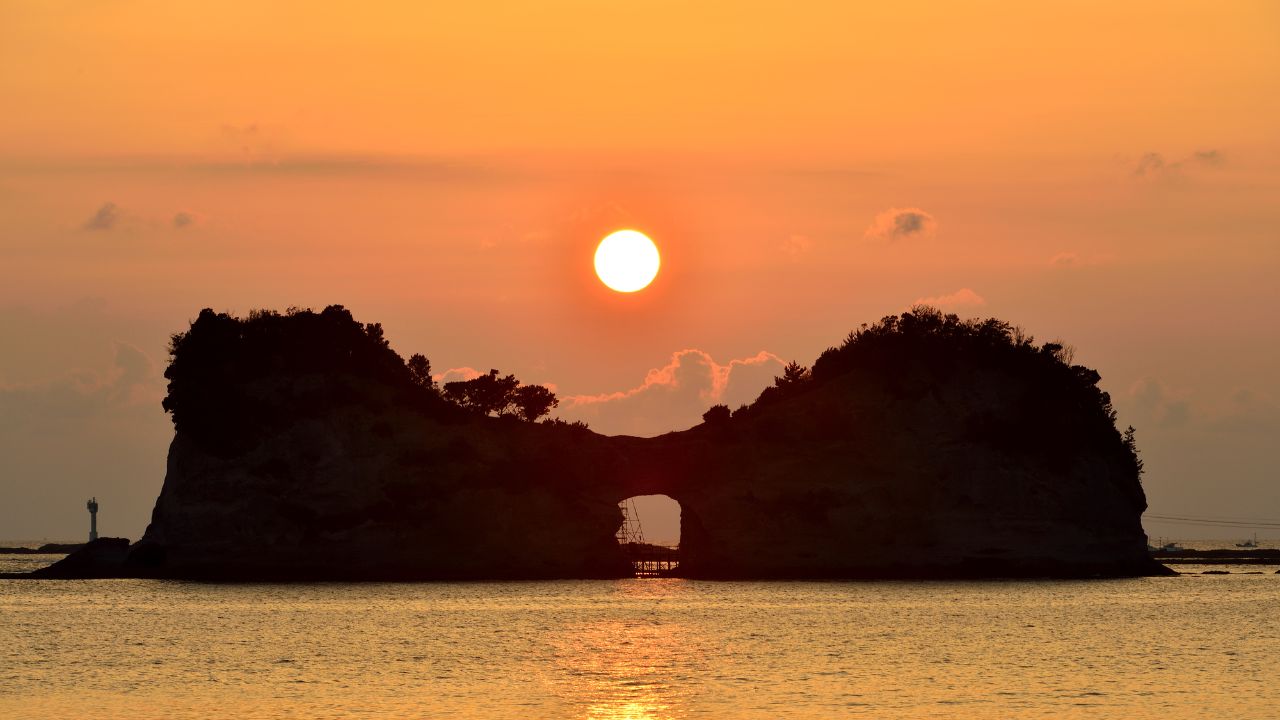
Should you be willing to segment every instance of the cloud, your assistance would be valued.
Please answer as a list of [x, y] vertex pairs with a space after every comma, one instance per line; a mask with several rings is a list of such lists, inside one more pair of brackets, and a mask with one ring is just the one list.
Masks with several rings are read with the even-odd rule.
[[945, 295], [918, 298], [913, 305], [926, 305], [942, 309], [946, 309], [963, 307], [982, 306], [988, 301], [971, 289], [966, 287]]
[[140, 407], [149, 411], [159, 407], [159, 403], [164, 394], [164, 384], [151, 359], [134, 345], [116, 341], [113, 366], [105, 371], [77, 370], [51, 381], [0, 387], [0, 426], [46, 427], [81, 420], [128, 407]]
[[806, 253], [812, 249], [813, 244], [811, 239], [803, 235], [793, 234], [786, 239], [781, 243], [780, 248], [784, 253], [790, 256], [793, 260]]
[[109, 381], [114, 394], [113, 399], [118, 402], [144, 402], [155, 394], [153, 392], [158, 386], [159, 373], [155, 372], [155, 365], [148, 356], [135, 346], [127, 343], [117, 342], [115, 356], [115, 374]]
[[1250, 389], [1240, 389], [1232, 394], [1222, 411], [1209, 420], [1209, 428], [1218, 431], [1238, 434], [1255, 433], [1271, 437], [1280, 429], [1280, 404], [1268, 396]]
[[85, 222], [83, 226], [84, 230], [102, 230], [104, 231], [113, 229], [118, 222], [121, 214], [119, 207], [113, 202], [107, 202], [99, 208], [94, 215]]
[[1100, 266], [1111, 264], [1116, 259], [1113, 255], [1106, 253], [1092, 253], [1085, 256], [1075, 252], [1065, 251], [1051, 256], [1047, 262], [1050, 267], [1066, 270]]
[[466, 366], [458, 368], [451, 368], [440, 373], [433, 375], [433, 379], [439, 384], [450, 382], [471, 380], [485, 374], [471, 367]]
[[195, 222], [195, 218], [193, 214], [185, 211], [180, 211], [175, 214], [172, 219], [173, 227], [177, 229], [183, 229], [191, 225]]
[[1190, 418], [1190, 403], [1178, 393], [1174, 393], [1159, 381], [1151, 378], [1141, 378], [1129, 388], [1129, 395], [1141, 422], [1149, 422], [1160, 428], [1175, 428], [1185, 426]]
[[1224, 161], [1224, 157], [1220, 151], [1216, 150], [1209, 150], [1205, 151], [1197, 151], [1188, 159], [1193, 163], [1206, 166], [1220, 166]]
[[280, 132], [278, 128], [269, 132], [255, 122], [242, 125], [224, 124], [219, 127], [220, 136], [223, 147], [237, 154], [244, 163], [270, 163], [278, 161], [277, 142]]
[[724, 404], [734, 407], [751, 401], [782, 372], [785, 363], [773, 353], [762, 351], [753, 356], [720, 364], [709, 354], [696, 348], [673, 352], [668, 364], [649, 370], [643, 382], [631, 389], [595, 395], [571, 395], [562, 397], [557, 415], [563, 419], [587, 421], [597, 432], [648, 436], [698, 425], [702, 414], [711, 405]]
[[931, 235], [936, 231], [937, 223], [933, 216], [919, 208], [892, 208], [877, 215], [864, 234], [865, 239], [892, 241], [898, 239], [914, 237], [923, 237]]
[[1165, 429], [1189, 429], [1229, 434], [1238, 436], [1253, 435], [1270, 440], [1280, 429], [1280, 404], [1267, 394], [1246, 388], [1238, 389], [1229, 395], [1217, 394], [1193, 406], [1185, 391], [1172, 388], [1155, 379], [1142, 377], [1130, 387], [1126, 397], [1133, 414], [1135, 426]]
[[1133, 171], [1135, 175], [1140, 176], [1157, 173], [1164, 170], [1166, 164], [1161, 154], [1152, 152], [1148, 152], [1141, 156], [1135, 166]]
[[1169, 161], [1159, 152], [1147, 152], [1140, 156], [1133, 167], [1133, 176], [1138, 177], [1153, 177], [1175, 174], [1190, 170], [1219, 167], [1225, 162], [1225, 157], [1221, 151], [1214, 149], [1210, 149], [1195, 152], [1190, 155], [1175, 161]]

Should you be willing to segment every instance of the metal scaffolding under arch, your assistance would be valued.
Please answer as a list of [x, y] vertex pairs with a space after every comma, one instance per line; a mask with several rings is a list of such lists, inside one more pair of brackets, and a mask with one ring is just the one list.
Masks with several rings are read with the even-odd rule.
[[636, 577], [641, 578], [664, 577], [676, 576], [679, 568], [679, 546], [670, 546], [645, 542], [641, 520], [633, 499], [628, 498], [619, 504], [623, 520], [616, 533], [616, 539], [633, 568]]

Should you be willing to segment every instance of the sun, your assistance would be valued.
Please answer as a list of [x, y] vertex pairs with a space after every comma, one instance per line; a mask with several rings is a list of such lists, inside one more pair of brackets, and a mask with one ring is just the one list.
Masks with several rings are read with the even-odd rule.
[[607, 287], [618, 292], [631, 293], [642, 289], [649, 285], [657, 275], [660, 265], [659, 251], [652, 240], [637, 230], [623, 229], [611, 233], [600, 242], [594, 255], [594, 264], [597, 275]]

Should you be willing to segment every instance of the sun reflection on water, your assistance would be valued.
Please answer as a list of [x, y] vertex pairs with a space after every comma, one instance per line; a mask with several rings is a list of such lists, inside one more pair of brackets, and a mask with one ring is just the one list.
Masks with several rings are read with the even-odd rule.
[[666, 620], [661, 613], [661, 600], [679, 589], [680, 579], [619, 580], [614, 593], [625, 604], [635, 603], [633, 612], [623, 619], [601, 620], [568, 627], [552, 641], [564, 684], [558, 690], [570, 705], [584, 709], [584, 717], [593, 720], [663, 720], [682, 716], [687, 699], [687, 687], [682, 682], [706, 669], [699, 666], [705, 654], [696, 650], [704, 643], [697, 630], [690, 625]]
[[589, 720], [658, 720], [674, 717], [668, 710], [667, 706], [641, 704], [635, 702], [615, 705], [604, 704], [588, 708], [586, 716]]

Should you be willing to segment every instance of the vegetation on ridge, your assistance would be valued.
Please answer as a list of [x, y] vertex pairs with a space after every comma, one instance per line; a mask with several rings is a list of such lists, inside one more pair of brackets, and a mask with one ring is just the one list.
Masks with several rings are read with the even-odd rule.
[[[380, 323], [360, 324], [344, 306], [332, 305], [317, 313], [309, 309], [291, 308], [284, 312], [253, 310], [245, 319], [204, 308], [187, 331], [172, 336], [169, 350], [171, 359], [165, 375], [169, 382], [163, 405], [177, 427], [212, 448], [228, 451], [246, 446], [265, 428], [280, 427], [324, 408], [351, 404], [398, 405], [444, 420], [457, 420], [467, 413], [495, 414], [533, 421], [548, 413], [559, 402], [549, 388], [520, 384], [512, 374], [500, 378], [496, 370], [475, 380], [446, 384], [443, 391], [436, 386], [427, 357], [416, 353], [406, 361], [389, 346]], [[284, 376], [296, 379], [302, 384], [292, 389], [262, 387], [260, 380]], [[270, 392], [287, 394], [280, 402], [262, 402]]]
[[[1109, 394], [1096, 386], [1101, 378], [1097, 371], [1074, 363], [1074, 349], [1057, 341], [1037, 345], [1033, 337], [1008, 322], [994, 318], [965, 320], [928, 306], [916, 306], [898, 316], [888, 316], [851, 332], [840, 346], [826, 349], [809, 369], [792, 362], [754, 402], [735, 411], [732, 418], [757, 416], [766, 408], [787, 399], [811, 393], [855, 372], [874, 379], [890, 395], [904, 397], [932, 392], [940, 385], [957, 382], [976, 383], [978, 373], [998, 373], [1023, 385], [1017, 406], [977, 411], [970, 419], [968, 434], [971, 439], [1023, 450], [1062, 454], [1079, 447], [1102, 445], [1125, 455], [1135, 478], [1144, 471], [1131, 426], [1123, 434], [1115, 427], [1116, 414]], [[706, 420], [726, 421], [722, 410]]]
[[[1099, 373], [1073, 362], [1073, 349], [1056, 342], [1039, 344], [1017, 327], [999, 319], [965, 320], [929, 307], [918, 307], [858, 328], [839, 346], [824, 351], [810, 369], [793, 362], [752, 404], [731, 412], [724, 406], [714, 406], [703, 416], [707, 426], [728, 432], [741, 422], [774, 414], [765, 410], [803, 397], [810, 414], [822, 412], [832, 416], [815, 424], [815, 437], [845, 433], [849, 418], [841, 394], [815, 391], [853, 376], [890, 398], [944, 397], [950, 391], [964, 420], [954, 431], [957, 439], [1052, 458], [1070, 458], [1081, 447], [1102, 448], [1125, 461], [1135, 479], [1143, 472], [1132, 428], [1120, 433], [1110, 396], [1098, 387]], [[390, 347], [379, 323], [361, 324], [341, 305], [322, 310], [252, 311], [246, 319], [204, 309], [187, 331], [171, 337], [168, 394], [163, 403], [178, 428], [213, 450], [241, 450], [267, 433], [329, 408], [355, 404], [374, 407], [401, 407], [447, 422], [461, 421], [469, 414], [537, 421], [559, 403], [554, 393], [542, 386], [520, 384], [516, 378], [494, 370], [473, 379], [437, 386], [425, 355], [412, 355], [407, 362]], [[963, 394], [978, 391], [984, 383], [995, 383], [1000, 401], [982, 402]], [[551, 425], [585, 431], [585, 424], [551, 421]]]

